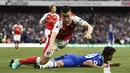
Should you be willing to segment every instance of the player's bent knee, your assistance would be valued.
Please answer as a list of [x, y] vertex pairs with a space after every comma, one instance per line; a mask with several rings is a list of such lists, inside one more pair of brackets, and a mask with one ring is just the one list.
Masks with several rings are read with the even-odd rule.
[[57, 67], [64, 67], [64, 63], [60, 60], [61, 61], [56, 61], [57, 65]]
[[50, 57], [41, 56], [40, 59], [40, 64], [43, 65], [45, 64], [49, 61]]

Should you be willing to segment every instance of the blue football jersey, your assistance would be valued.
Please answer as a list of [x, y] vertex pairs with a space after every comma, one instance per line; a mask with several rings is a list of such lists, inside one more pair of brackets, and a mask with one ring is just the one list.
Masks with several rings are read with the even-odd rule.
[[54, 59], [55, 61], [62, 60], [63, 64], [64, 62], [64, 67], [70, 67], [83, 66], [83, 63], [88, 60], [92, 60], [93, 64], [100, 66], [104, 63], [104, 58], [102, 57], [102, 53], [100, 52], [97, 53], [87, 54], [83, 56], [77, 56], [73, 54], [66, 54], [63, 56], [58, 57]]
[[114, 38], [114, 28], [109, 28], [108, 31], [108, 40], [113, 40]]
[[104, 59], [101, 52], [99, 52], [97, 53], [87, 54], [83, 56], [79, 56], [80, 60], [80, 65], [82, 66], [84, 62], [88, 60], [92, 60], [93, 64], [98, 65], [96, 66], [100, 66], [104, 63]]

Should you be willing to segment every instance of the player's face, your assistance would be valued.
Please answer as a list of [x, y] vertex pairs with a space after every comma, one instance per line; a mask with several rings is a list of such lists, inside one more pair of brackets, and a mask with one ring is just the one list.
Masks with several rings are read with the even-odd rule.
[[57, 9], [56, 10], [56, 6], [53, 6], [52, 10], [51, 8], [52, 12], [54, 12], [55, 13]]
[[109, 56], [103, 61], [106, 63], [109, 61], [111, 61], [113, 57], [113, 55]]
[[71, 11], [70, 11], [66, 13], [63, 13], [61, 14], [63, 21], [64, 24], [69, 24], [71, 21], [72, 20], [71, 15]]
[[110, 23], [109, 28], [112, 28], [112, 25]]

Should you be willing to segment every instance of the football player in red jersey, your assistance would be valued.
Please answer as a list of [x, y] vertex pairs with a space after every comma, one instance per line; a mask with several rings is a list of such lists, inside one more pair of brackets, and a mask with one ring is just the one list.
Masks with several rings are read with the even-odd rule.
[[57, 14], [56, 13], [56, 6], [55, 5], [51, 5], [50, 7], [49, 5], [49, 10], [51, 11], [45, 14], [44, 15], [41, 19], [40, 18], [39, 24], [46, 24], [45, 27], [44, 33], [44, 37], [42, 37], [42, 41], [39, 43], [41, 44], [45, 42], [47, 39], [48, 41], [48, 36], [51, 32], [55, 24], [59, 19], [59, 15]]
[[13, 38], [15, 46], [16, 51], [18, 48], [19, 42], [20, 44], [21, 37], [21, 33], [23, 30], [23, 26], [20, 24], [15, 24], [13, 27], [13, 31], [14, 37]]
[[17, 59], [12, 62], [11, 63], [12, 68], [14, 69], [18, 68], [21, 64], [39, 64], [37, 65], [41, 64], [40, 65], [46, 64], [49, 61], [51, 56], [53, 55], [54, 51], [58, 49], [58, 48], [62, 49], [63, 48], [68, 44], [70, 39], [71, 39], [73, 31], [74, 31], [75, 27], [79, 26], [80, 25], [85, 27], [88, 28], [88, 32], [85, 34], [84, 38], [90, 39], [92, 38], [91, 34], [93, 31], [93, 27], [88, 23], [79, 17], [73, 14], [72, 15], [71, 8], [67, 6], [63, 6], [61, 9], [61, 19], [58, 20], [60, 21], [57, 21], [52, 30], [52, 33], [48, 36], [48, 40], [46, 41], [46, 45], [44, 49], [43, 54], [42, 53], [41, 57], [34, 56], [32, 57], [21, 60], [17, 60]]
[[49, 40], [48, 40], [44, 49], [43, 54], [40, 58], [40, 64], [45, 64], [50, 58], [53, 54], [55, 50], [59, 49], [58, 48], [62, 49], [63, 48], [68, 44], [70, 39], [71, 39], [73, 31], [74, 31], [75, 27], [79, 26], [80, 25], [85, 27], [88, 28], [88, 32], [86, 33], [84, 37], [88, 39], [89, 39], [93, 38], [91, 36], [92, 31], [93, 33], [93, 27], [88, 23], [79, 17], [73, 14], [72, 15], [71, 8], [67, 6], [63, 6], [61, 9], [61, 19], [58, 21], [56, 23], [52, 31], [52, 34], [50, 36]]

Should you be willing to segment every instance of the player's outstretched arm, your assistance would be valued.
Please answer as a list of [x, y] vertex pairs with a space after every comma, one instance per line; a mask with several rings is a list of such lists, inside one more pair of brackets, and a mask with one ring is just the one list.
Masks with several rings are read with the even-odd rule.
[[92, 36], [91, 35], [93, 31], [93, 27], [89, 24], [85, 25], [88, 27], [88, 31], [87, 32], [83, 38], [92, 39]]
[[83, 66], [93, 68], [104, 68], [104, 66], [98, 66], [94, 64], [93, 64], [92, 60], [88, 60], [84, 62], [83, 65]]
[[81, 25], [87, 28], [88, 28], [87, 32], [83, 38], [91, 39], [93, 37], [91, 35], [93, 31], [93, 27], [87, 22], [81, 18], [77, 16], [76, 15], [74, 21], [77, 25]]
[[54, 45], [57, 34], [58, 33], [52, 32], [50, 39], [50, 42], [49, 47], [50, 51], [54, 51], [55, 50]]
[[52, 34], [51, 34], [49, 47], [50, 51], [52, 51], [56, 50], [54, 47], [55, 40], [58, 33], [59, 33], [60, 27], [60, 21], [57, 21], [55, 25], [54, 26], [53, 31], [52, 29]]
[[[83, 66], [93, 68], [104, 68], [108, 66], [108, 64], [105, 64], [101, 66], [97, 66], [97, 65], [92, 63], [92, 60], [88, 60], [84, 62], [83, 65]], [[120, 66], [122, 64], [119, 62], [113, 62], [115, 63], [110, 63], [110, 66], [115, 67], [116, 66]]]

